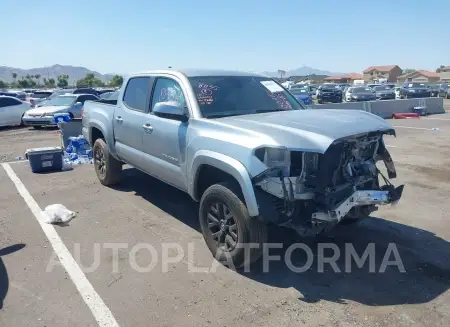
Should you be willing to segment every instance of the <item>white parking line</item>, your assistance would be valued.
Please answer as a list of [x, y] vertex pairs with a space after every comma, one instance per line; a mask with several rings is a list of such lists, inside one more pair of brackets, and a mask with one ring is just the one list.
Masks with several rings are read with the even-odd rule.
[[396, 148], [398, 146], [390, 145], [384, 145], [387, 147], [391, 147]]
[[104, 327], [120, 327], [109, 309], [99, 295], [95, 290], [82, 271], [61, 239], [53, 226], [44, 222], [43, 214], [42, 210], [13, 170], [10, 165], [2, 162], [2, 166], [35, 217], [52, 246], [62, 265], [65, 269], [78, 290], [84, 301], [87, 304], [99, 326]]
[[419, 127], [403, 126], [395, 126], [393, 125], [394, 128], [401, 128], [414, 129], [421, 130], [438, 131], [442, 131], [441, 129], [425, 128]]

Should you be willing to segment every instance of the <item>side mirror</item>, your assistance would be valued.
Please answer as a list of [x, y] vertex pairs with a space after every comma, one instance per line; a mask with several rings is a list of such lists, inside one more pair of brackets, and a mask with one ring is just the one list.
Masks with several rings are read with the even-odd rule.
[[77, 102], [76, 101], [75, 106], [81, 106], [82, 104], [82, 102]]
[[154, 105], [153, 110], [152, 109], [153, 114], [159, 117], [167, 118], [177, 120], [184, 122], [188, 121], [189, 117], [186, 113], [185, 108], [181, 106], [178, 102], [172, 101], [168, 101], [166, 102], [160, 102]]

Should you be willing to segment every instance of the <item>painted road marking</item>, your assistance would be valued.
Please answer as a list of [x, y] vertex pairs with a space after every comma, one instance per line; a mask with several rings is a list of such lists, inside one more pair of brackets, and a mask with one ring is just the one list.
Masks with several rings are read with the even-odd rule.
[[398, 146], [392, 145], [384, 145], [387, 147], [391, 147], [395, 148]]
[[120, 327], [112, 313], [88, 280], [59, 236], [53, 225], [45, 223], [42, 210], [13, 170], [9, 164], [2, 163], [2, 166], [35, 217], [52, 246], [62, 265], [65, 269], [78, 290], [84, 301], [88, 306], [97, 322], [100, 327]]
[[414, 129], [421, 130], [438, 131], [443, 131], [439, 128], [437, 129], [429, 128], [415, 127], [405, 126], [392, 126], [395, 128], [403, 128]]

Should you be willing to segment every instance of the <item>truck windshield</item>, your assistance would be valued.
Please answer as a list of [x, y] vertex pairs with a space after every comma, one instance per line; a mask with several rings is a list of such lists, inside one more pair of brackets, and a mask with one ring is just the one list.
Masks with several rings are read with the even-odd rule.
[[57, 96], [45, 103], [46, 106], [68, 106], [72, 105], [76, 98], [76, 96]]
[[206, 118], [214, 118], [276, 111], [295, 110], [299, 110], [306, 109], [290, 93], [274, 81], [268, 78], [253, 76], [198, 76], [189, 78], [195, 94], [202, 116]]

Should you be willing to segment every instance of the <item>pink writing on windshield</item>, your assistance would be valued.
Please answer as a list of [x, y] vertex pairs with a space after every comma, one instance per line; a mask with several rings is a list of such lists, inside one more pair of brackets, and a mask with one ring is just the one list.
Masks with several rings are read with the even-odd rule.
[[281, 109], [292, 109], [292, 105], [289, 102], [284, 94], [280, 93], [273, 93], [269, 95], [271, 96], [271, 98], [276, 102], [280, 110]]
[[197, 96], [199, 103], [200, 104], [204, 105], [205, 104], [210, 104], [214, 102], [213, 96], [214, 92], [218, 90], [218, 87], [213, 85], [209, 85], [204, 83], [199, 83], [198, 86], [200, 92]]

